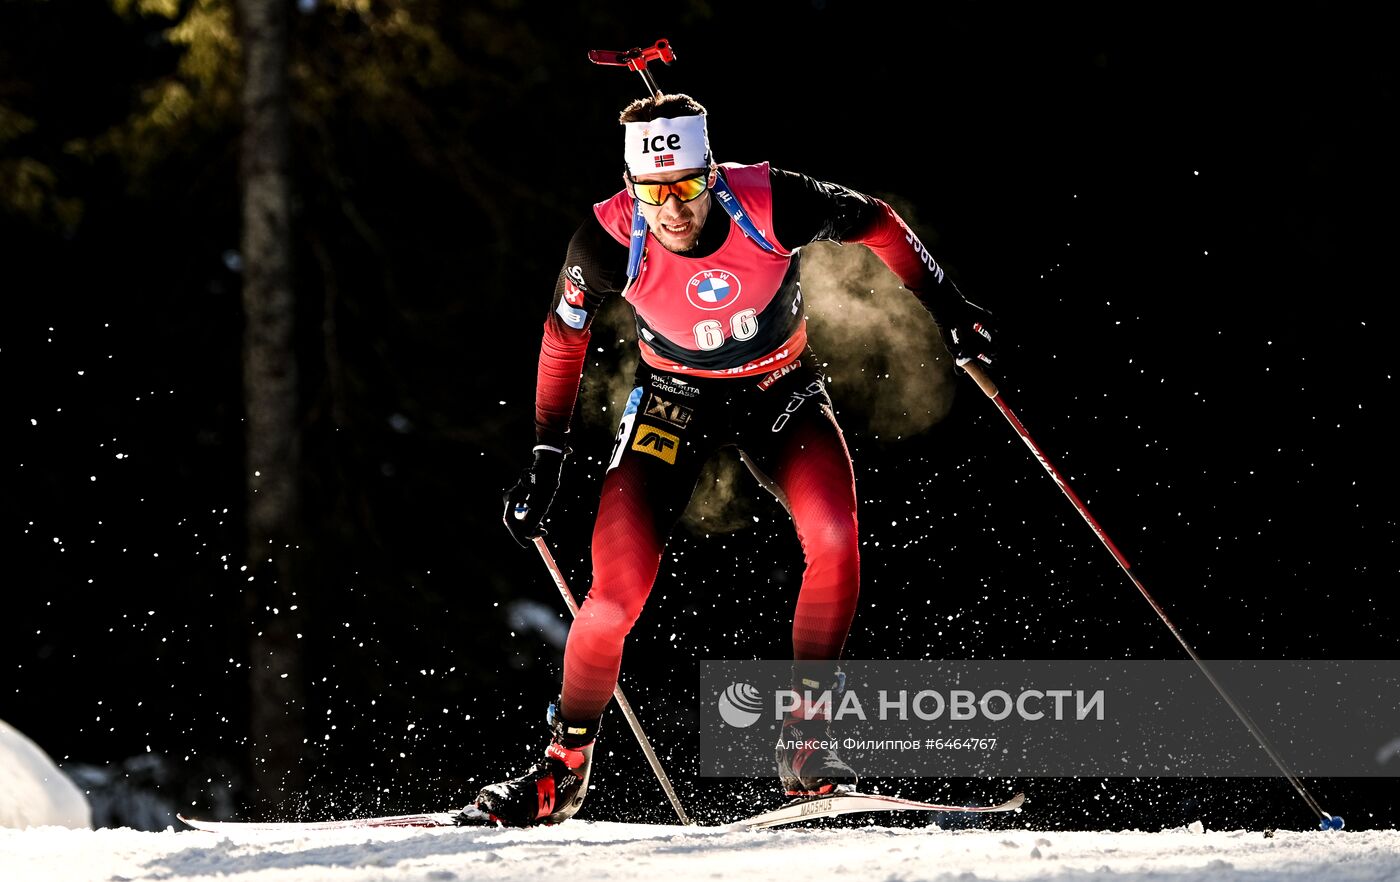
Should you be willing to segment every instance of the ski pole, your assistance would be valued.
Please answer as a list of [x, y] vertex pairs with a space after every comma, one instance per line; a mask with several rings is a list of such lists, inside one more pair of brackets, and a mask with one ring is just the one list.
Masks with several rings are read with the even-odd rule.
[[1123, 571], [1220, 695], [1311, 809], [1318, 815], [1323, 829], [1342, 829], [1342, 818], [1326, 813], [1296, 775], [1291, 772], [1250, 717], [1230, 696], [1209, 670], [1196, 652], [1130, 568], [1130, 564], [1091, 514], [1088, 509], [1034, 441], [1025, 427], [1008, 406], [995, 384], [976, 361], [968, 361], [959, 365], [977, 384], [987, 397], [991, 399], [1091, 529], [1117, 561]]
[[[685, 825], [694, 824], [685, 811], [673, 786], [629, 702], [619, 684], [614, 687], [613, 696], [627, 721], [661, 786], [681, 822]], [[571, 614], [575, 619], [579, 613], [579, 607], [574, 596], [544, 539], [541, 535], [532, 540], [545, 563]]]

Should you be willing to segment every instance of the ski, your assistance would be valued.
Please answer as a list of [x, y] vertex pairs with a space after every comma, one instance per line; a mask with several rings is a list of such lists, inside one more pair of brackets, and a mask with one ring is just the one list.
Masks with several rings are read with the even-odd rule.
[[798, 800], [777, 809], [728, 824], [732, 829], [761, 829], [780, 826], [814, 818], [829, 817], [859, 812], [876, 811], [974, 812], [1003, 812], [1019, 809], [1026, 799], [1024, 793], [1018, 793], [1004, 802], [983, 806], [934, 804], [894, 797], [850, 791], [841, 793]]
[[[721, 826], [731, 829], [765, 829], [817, 818], [871, 811], [975, 812], [1002, 812], [1016, 810], [1023, 804], [1026, 795], [1019, 793], [1001, 803], [983, 806], [934, 804], [894, 797], [852, 791], [798, 800], [776, 809]], [[496, 825], [489, 816], [472, 805], [458, 811], [311, 822], [208, 821], [176, 815], [182, 822], [194, 829], [217, 833], [271, 833], [294, 834], [351, 829], [396, 827], [433, 828]]]
[[295, 833], [370, 828], [408, 827], [415, 828], [429, 828], [475, 826], [492, 826], [496, 823], [473, 804], [458, 811], [310, 822], [209, 821], [177, 815], [178, 819], [194, 829], [217, 833]]

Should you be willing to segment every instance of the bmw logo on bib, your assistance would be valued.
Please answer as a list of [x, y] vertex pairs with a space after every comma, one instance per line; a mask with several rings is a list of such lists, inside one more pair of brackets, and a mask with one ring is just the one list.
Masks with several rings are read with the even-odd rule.
[[705, 310], [715, 310], [722, 309], [734, 303], [740, 294], [741, 286], [737, 277], [731, 272], [715, 269], [698, 272], [692, 277], [687, 284], [686, 292], [689, 302], [695, 307]]

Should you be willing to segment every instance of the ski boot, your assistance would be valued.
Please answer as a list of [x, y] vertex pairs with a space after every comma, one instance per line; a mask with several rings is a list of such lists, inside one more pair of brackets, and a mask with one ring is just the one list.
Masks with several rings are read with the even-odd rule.
[[547, 719], [553, 736], [543, 759], [522, 776], [482, 788], [477, 796], [476, 807], [504, 826], [520, 827], [559, 823], [571, 817], [579, 810], [586, 796], [594, 744], [601, 720], [585, 722], [567, 721], [558, 715], [557, 704], [550, 704]]
[[[830, 715], [840, 703], [845, 686], [845, 674], [835, 670], [828, 686], [810, 676], [795, 677], [794, 690], [805, 698], [797, 709], [786, 714], [775, 749], [775, 757], [781, 784], [787, 796], [803, 798], [854, 790], [858, 780], [857, 774], [836, 752], [837, 740], [831, 733]], [[829, 704], [808, 701], [808, 696], [819, 693], [829, 688], [831, 699]]]

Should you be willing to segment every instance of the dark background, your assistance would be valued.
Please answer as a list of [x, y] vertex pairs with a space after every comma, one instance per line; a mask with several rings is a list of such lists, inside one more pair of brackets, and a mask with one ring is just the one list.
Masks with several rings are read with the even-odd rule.
[[[896, 201], [970, 297], [994, 308], [1007, 354], [995, 372], [1009, 401], [1203, 658], [1395, 658], [1396, 474], [1385, 429], [1393, 411], [1394, 63], [1376, 21], [1319, 12], [1233, 24], [1179, 10], [1157, 18], [947, 14], [836, 0], [825, 3], [616, 5], [581, 3], [306, 3], [294, 17], [296, 245], [309, 582], [301, 587], [309, 724], [305, 789], [281, 799], [279, 815], [312, 817], [454, 806], [537, 756], [561, 655], [519, 618], [521, 599], [564, 613], [543, 566], [500, 528], [499, 493], [529, 456], [538, 333], [569, 234], [619, 183], [617, 109], [643, 91], [636, 74], [588, 65], [584, 52], [672, 41], [679, 59], [656, 79], [705, 102], [719, 160], [768, 161]], [[167, 17], [96, 3], [27, 1], [0, 5], [0, 244], [6, 315], [0, 333], [6, 392], [0, 549], [7, 614], [0, 626], [1, 716], [66, 763], [116, 764], [146, 753], [169, 761], [168, 798], [197, 813], [214, 786], [248, 799], [242, 461], [236, 59], [187, 2]], [[862, 408], [880, 386], [858, 376], [830, 384], [856, 465], [864, 543], [862, 604], [846, 653], [855, 658], [1181, 658], [1181, 649], [992, 407], [965, 379], [946, 420], [910, 438], [875, 438]], [[781, 508], [746, 484], [742, 529], [715, 534], [682, 527], [628, 648], [623, 681], [696, 816], [726, 820], [775, 801], [775, 784], [697, 780], [688, 732], [698, 658], [784, 656], [801, 555]], [[1033, 800], [1017, 818], [976, 821], [1041, 827], [1312, 826], [1312, 816], [1283, 780], [1067, 780], [871, 782], [911, 796], [948, 801], [989, 799], [1026, 786]], [[549, 534], [576, 592], [586, 589], [589, 529], [611, 430], [581, 424]], [[620, 716], [611, 711], [587, 818], [664, 821], [668, 810]], [[1381, 781], [1309, 781], [1320, 802], [1355, 826], [1394, 826], [1397, 804]], [[590, 371], [612, 370], [634, 344], [595, 333]], [[151, 100], [179, 86], [189, 98], [154, 114]]]

